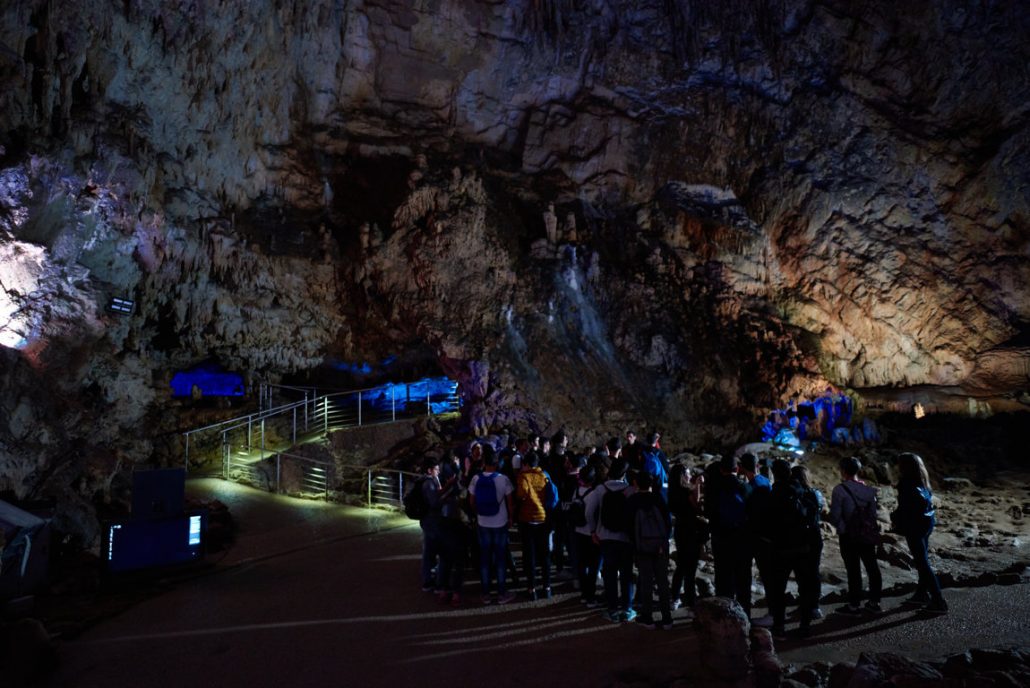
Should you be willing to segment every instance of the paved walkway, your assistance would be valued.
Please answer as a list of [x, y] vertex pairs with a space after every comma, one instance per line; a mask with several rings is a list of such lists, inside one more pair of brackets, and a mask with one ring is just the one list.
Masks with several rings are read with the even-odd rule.
[[[419, 529], [401, 516], [336, 505], [290, 500], [215, 480], [190, 481], [188, 491], [225, 500], [241, 526], [239, 541], [218, 563], [213, 572], [185, 582], [110, 619], [61, 647], [61, 664], [50, 686], [323, 686], [490, 685], [503, 686], [608, 685], [614, 682], [665, 684], [688, 673], [694, 633], [686, 623], [667, 633], [609, 624], [579, 604], [570, 591], [547, 603], [481, 607], [472, 584], [463, 609], [444, 608], [418, 589]], [[948, 591], [954, 612], [949, 617], [926, 619], [895, 611], [866, 624], [832, 617], [817, 627], [818, 635], [805, 643], [784, 643], [780, 655], [793, 662], [854, 660], [864, 650], [898, 650], [919, 657], [938, 657], [968, 648], [1030, 642], [1030, 585], [1006, 587]]]

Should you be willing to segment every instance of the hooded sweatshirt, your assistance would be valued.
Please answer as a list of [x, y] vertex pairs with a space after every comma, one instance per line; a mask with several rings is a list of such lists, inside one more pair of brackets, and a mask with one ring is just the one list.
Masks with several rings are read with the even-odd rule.
[[524, 523], [544, 523], [547, 516], [543, 501], [543, 492], [548, 479], [540, 467], [523, 469], [517, 476], [516, 481], [517, 485], [516, 498], [518, 502], [517, 515], [517, 521]]
[[[587, 524], [591, 533], [596, 533], [600, 540], [609, 540], [629, 543], [630, 539], [628, 530], [624, 532], [614, 532], [605, 528], [601, 520], [601, 505], [605, 494], [609, 491], [615, 491], [626, 490], [625, 497], [631, 496], [636, 491], [624, 480], [609, 480], [586, 496], [585, 501]], [[631, 525], [627, 522], [627, 528]]]

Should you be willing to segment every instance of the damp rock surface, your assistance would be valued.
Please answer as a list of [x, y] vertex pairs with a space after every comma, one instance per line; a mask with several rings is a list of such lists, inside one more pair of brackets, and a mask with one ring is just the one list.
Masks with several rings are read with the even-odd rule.
[[[0, 489], [18, 496], [75, 493], [88, 502], [115, 501], [126, 486], [110, 476], [139, 462], [171, 463], [181, 455], [180, 431], [201, 423], [201, 410], [170, 400], [166, 382], [175, 371], [212, 358], [256, 381], [317, 372], [326, 361], [378, 360], [410, 350], [461, 383], [468, 428], [483, 431], [510, 425], [550, 432], [564, 425], [581, 444], [631, 427], [662, 426], [668, 443], [696, 449], [739, 444], [766, 410], [830, 384], [857, 389], [873, 406], [910, 412], [913, 405], [977, 418], [1026, 409], [1030, 398], [1028, 202], [1028, 13], [1018, 2], [959, 7], [944, 0], [919, 4], [823, 2], [479, 3], [305, 2], [132, 0], [118, 5], [11, 0], [0, 11], [0, 407]], [[132, 314], [110, 312], [111, 298], [130, 298]]]

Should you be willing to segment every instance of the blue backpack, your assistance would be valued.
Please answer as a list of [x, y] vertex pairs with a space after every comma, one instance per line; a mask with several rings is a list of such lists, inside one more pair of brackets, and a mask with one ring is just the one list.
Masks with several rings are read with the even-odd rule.
[[558, 505], [560, 501], [559, 493], [556, 485], [548, 473], [544, 470], [543, 474], [546, 479], [544, 490], [542, 497], [545, 510], [549, 512], [553, 511]]
[[500, 503], [495, 482], [498, 475], [497, 473], [489, 474], [480, 474], [476, 482], [476, 486], [474, 494], [476, 510], [477, 514], [483, 516], [493, 516], [498, 514], [500, 510]]

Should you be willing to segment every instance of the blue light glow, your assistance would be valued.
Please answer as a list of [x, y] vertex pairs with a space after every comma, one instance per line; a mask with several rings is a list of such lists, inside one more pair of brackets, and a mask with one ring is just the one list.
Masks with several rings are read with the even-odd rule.
[[197, 387], [201, 396], [244, 396], [245, 388], [242, 376], [236, 373], [227, 372], [216, 364], [203, 364], [189, 370], [176, 373], [171, 380], [171, 385], [174, 397], [192, 397], [193, 388]]
[[428, 399], [433, 414], [447, 413], [455, 408], [454, 401], [457, 397], [457, 406], [461, 406], [461, 400], [457, 396], [457, 383], [445, 377], [425, 378], [414, 382], [404, 383], [387, 383], [362, 392], [362, 403], [377, 411], [389, 413], [392, 409], [399, 413], [425, 408]]
[[824, 394], [812, 400], [793, 401], [785, 408], [772, 411], [761, 429], [763, 440], [787, 447], [796, 447], [800, 442], [812, 440], [827, 440], [837, 444], [840, 433], [847, 433], [851, 423], [854, 409], [852, 399], [843, 393], [827, 390]]
[[339, 361], [333, 362], [332, 365], [335, 369], [357, 375], [370, 375], [377, 369], [384, 369], [389, 367], [398, 360], [397, 355], [389, 355], [377, 363], [372, 363], [365, 361], [359, 363], [355, 362]]

